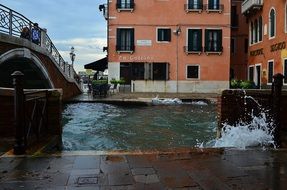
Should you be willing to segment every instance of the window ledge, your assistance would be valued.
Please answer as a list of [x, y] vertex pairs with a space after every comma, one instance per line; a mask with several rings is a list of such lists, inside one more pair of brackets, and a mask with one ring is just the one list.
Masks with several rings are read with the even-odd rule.
[[133, 12], [135, 10], [132, 8], [117, 8], [118, 13], [119, 12], [124, 11], [128, 11]]
[[118, 54], [123, 53], [128, 53], [133, 54], [135, 52], [133, 51], [121, 50], [117, 50], [117, 52]]
[[221, 55], [222, 53], [222, 51], [206, 51], [205, 54], [207, 55], [212, 54], [216, 54]]
[[206, 9], [207, 14], [208, 13], [213, 12], [217, 12], [221, 14], [223, 10], [219, 9]]
[[186, 51], [186, 53], [187, 55], [192, 54], [196, 54], [201, 55], [202, 51]]
[[202, 13], [202, 9], [186, 9], [187, 14], [188, 13], [191, 12], [195, 12]]

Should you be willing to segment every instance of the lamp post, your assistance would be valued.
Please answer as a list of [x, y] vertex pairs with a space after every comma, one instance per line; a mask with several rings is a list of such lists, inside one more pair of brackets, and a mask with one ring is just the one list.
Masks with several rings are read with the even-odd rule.
[[70, 57], [72, 62], [72, 67], [73, 69], [74, 62], [76, 55], [74, 52], [75, 52], [75, 49], [72, 45], [70, 53]]

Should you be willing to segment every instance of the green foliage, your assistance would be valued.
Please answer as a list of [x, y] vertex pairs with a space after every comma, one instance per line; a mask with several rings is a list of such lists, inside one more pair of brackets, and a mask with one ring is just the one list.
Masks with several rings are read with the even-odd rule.
[[102, 84], [106, 84], [109, 82], [106, 80], [93, 80], [92, 83], [92, 85]]
[[112, 84], [124, 84], [125, 82], [124, 78], [119, 79], [121, 80], [117, 80], [113, 78], [110, 80], [111, 85]]
[[255, 88], [255, 85], [253, 81], [243, 80], [231, 80], [230, 84], [230, 88], [237, 89], [235, 88], [246, 89], [251, 89]]

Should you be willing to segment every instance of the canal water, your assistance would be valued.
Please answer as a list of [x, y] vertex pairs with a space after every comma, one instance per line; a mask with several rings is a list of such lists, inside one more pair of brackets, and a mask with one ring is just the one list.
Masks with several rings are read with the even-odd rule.
[[85, 103], [69, 104], [65, 106], [63, 113], [63, 144], [64, 150], [95, 150], [99, 151], [116, 150], [158, 150], [171, 148], [188, 147], [197, 147], [203, 142], [208, 142], [216, 138], [217, 119], [216, 104], [208, 104], [200, 102], [186, 104], [178, 105], [137, 106], [121, 106], [98, 103]]

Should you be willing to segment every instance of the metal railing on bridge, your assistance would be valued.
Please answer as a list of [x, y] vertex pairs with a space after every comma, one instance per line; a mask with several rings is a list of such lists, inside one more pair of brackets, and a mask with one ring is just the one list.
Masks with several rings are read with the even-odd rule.
[[[32, 43], [32, 37], [31, 33], [35, 23], [34, 23], [23, 15], [1, 4], [0, 5], [0, 32], [3, 33], [13, 36], [17, 37], [21, 37], [21, 33], [23, 32], [24, 28], [28, 29], [29, 33], [27, 40], [30, 40]], [[38, 45], [46, 49], [52, 56], [65, 75], [71, 78], [78, 79], [78, 77], [74, 69], [71, 64], [69, 64], [64, 60], [50, 38], [47, 34], [46, 29], [41, 29], [43, 28], [38, 27], [38, 30], [40, 30], [40, 37], [39, 41], [40, 41]]]

